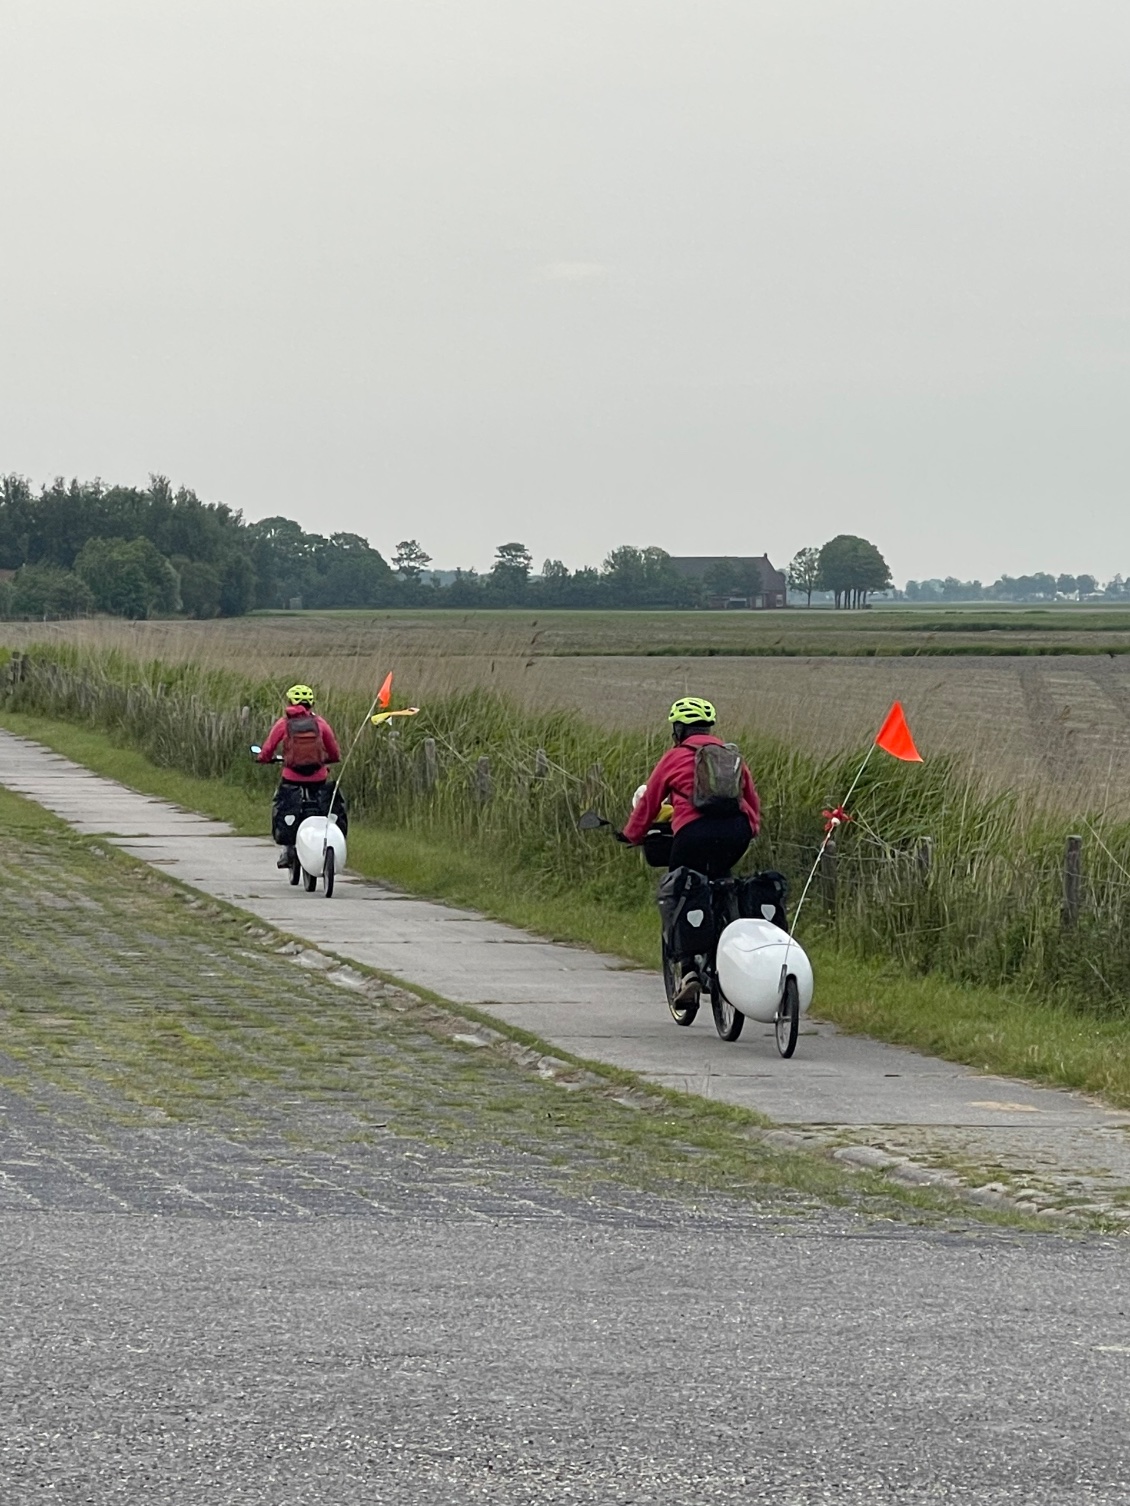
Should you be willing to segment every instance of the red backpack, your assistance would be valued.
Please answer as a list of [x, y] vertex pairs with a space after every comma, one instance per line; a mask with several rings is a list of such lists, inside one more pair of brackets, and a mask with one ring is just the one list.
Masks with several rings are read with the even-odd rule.
[[287, 726], [283, 741], [283, 764], [299, 773], [314, 773], [327, 763], [327, 754], [318, 720], [311, 712], [287, 718]]

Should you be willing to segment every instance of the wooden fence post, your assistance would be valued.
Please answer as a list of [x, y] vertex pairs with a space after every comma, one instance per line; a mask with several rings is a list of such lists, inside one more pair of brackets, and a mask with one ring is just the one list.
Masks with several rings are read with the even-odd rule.
[[534, 776], [535, 780], [543, 780], [548, 777], [549, 769], [549, 764], [548, 757], [544, 749], [538, 748], [535, 753], [534, 768]]
[[475, 774], [475, 788], [477, 797], [481, 804], [491, 801], [493, 790], [489, 756], [481, 756], [477, 762]]
[[1071, 835], [1066, 838], [1063, 878], [1062, 922], [1065, 928], [1071, 929], [1077, 926], [1080, 917], [1082, 892], [1082, 836]]
[[437, 747], [435, 739], [430, 737], [423, 740], [421, 752], [420, 777], [422, 787], [426, 792], [434, 789], [438, 781], [438, 770]]
[[822, 890], [826, 907], [833, 912], [836, 908], [837, 888], [837, 863], [835, 838], [830, 838], [824, 847], [820, 860], [820, 874]]

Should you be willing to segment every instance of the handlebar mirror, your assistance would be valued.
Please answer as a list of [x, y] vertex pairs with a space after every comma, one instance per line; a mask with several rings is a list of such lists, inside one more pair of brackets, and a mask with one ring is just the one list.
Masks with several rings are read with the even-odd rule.
[[256, 756], [260, 754], [262, 750], [260, 745], [251, 745], [250, 750], [252, 754]]
[[578, 828], [582, 831], [590, 831], [611, 824], [593, 810], [587, 810], [578, 819]]

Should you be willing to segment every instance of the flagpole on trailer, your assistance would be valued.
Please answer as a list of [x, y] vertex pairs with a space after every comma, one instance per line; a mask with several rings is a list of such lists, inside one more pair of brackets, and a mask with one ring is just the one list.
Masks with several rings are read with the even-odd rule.
[[356, 747], [378, 704], [390, 698], [392, 676], [391, 671], [379, 690], [353, 738], [334, 783], [334, 789], [326, 816], [327, 824], [323, 840], [323, 866], [328, 845], [329, 820], [333, 813], [333, 808], [338, 796], [339, 782], [345, 771]]
[[859, 784], [876, 748], [880, 747], [899, 760], [918, 762], [922, 761], [909, 730], [901, 702], [895, 701], [888, 712], [842, 802], [833, 812], [824, 812], [830, 819], [824, 838], [794, 914], [793, 921], [795, 925], [825, 851], [836, 830], [847, 817], [846, 807]]
[[[834, 836], [835, 832], [842, 823], [841, 817], [834, 817], [829, 821], [828, 826], [793, 916], [793, 929], [795, 927], [828, 844]], [[877, 741], [872, 743], [844, 799], [838, 809], [843, 812], [859, 784], [875, 750], [879, 745]]]
[[842, 803], [832, 811], [824, 814], [829, 818], [824, 837], [794, 913], [792, 926], [789, 930], [784, 962], [782, 966], [780, 987], [783, 1000], [787, 977], [788, 954], [796, 925], [827, 847], [835, 832], [849, 818], [846, 807], [859, 784], [876, 748], [881, 747], [892, 756], [903, 761], [922, 762], [906, 721], [901, 702], [895, 700], [873, 741]]

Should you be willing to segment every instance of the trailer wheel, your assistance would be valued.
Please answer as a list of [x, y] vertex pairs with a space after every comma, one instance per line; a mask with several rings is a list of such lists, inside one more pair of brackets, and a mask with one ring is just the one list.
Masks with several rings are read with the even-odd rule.
[[785, 1058], [791, 1057], [795, 1050], [798, 1036], [800, 1011], [798, 985], [795, 977], [789, 976], [786, 981], [784, 993], [778, 1008], [775, 1024], [775, 1032], [777, 1045], [780, 1055]]

